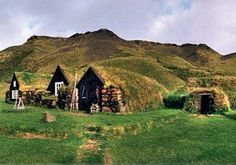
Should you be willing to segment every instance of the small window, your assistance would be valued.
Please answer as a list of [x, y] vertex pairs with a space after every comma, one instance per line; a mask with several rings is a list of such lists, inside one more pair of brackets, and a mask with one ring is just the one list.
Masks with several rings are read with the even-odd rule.
[[16, 81], [13, 81], [13, 87], [16, 87]]
[[82, 90], [81, 95], [82, 99], [86, 99], [86, 87], [84, 86], [82, 86]]
[[64, 84], [64, 82], [55, 82], [55, 96], [58, 96], [58, 91]]
[[18, 99], [18, 90], [12, 90], [12, 99], [14, 100]]

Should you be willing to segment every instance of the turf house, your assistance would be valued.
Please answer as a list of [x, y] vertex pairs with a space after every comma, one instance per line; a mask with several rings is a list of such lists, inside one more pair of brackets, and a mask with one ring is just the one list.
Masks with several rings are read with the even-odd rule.
[[5, 102], [12, 103], [13, 103], [17, 100], [18, 101], [20, 96], [23, 99], [26, 104], [32, 104], [37, 103], [37, 105], [41, 104], [42, 97], [43, 95], [47, 95], [50, 93], [47, 91], [45, 91], [46, 87], [44, 84], [47, 84], [51, 77], [50, 75], [34, 73], [24, 72], [15, 72], [12, 77], [11, 81], [9, 83], [9, 89], [6, 91], [5, 96]]
[[103, 88], [105, 84], [105, 82], [95, 70], [93, 67], [89, 67], [88, 69], [77, 84], [76, 87], [79, 91], [79, 109], [88, 110], [89, 110], [92, 103], [97, 104], [100, 106], [101, 106], [101, 91]]
[[70, 82], [67, 78], [61, 66], [59, 65], [58, 65], [55, 71], [51, 80], [47, 89], [47, 91], [50, 91], [52, 95], [58, 96], [58, 90], [63, 86], [67, 86], [71, 83]]
[[20, 92], [20, 84], [17, 78], [16, 73], [14, 73], [12, 78], [11, 81], [9, 89], [9, 97], [11, 101], [13, 101], [17, 100]]
[[[12, 78], [9, 89], [6, 93], [6, 102], [12, 103], [19, 100], [19, 97], [21, 97], [26, 105], [41, 105], [45, 106], [49, 108], [54, 108], [58, 107], [61, 109], [70, 109], [74, 106], [78, 107], [74, 110], [85, 110], [88, 112], [122, 112], [126, 111], [126, 103], [125, 99], [124, 92], [120, 87], [109, 84], [105, 84], [105, 81], [98, 73], [93, 67], [89, 67], [83, 75], [80, 71], [81, 79], [77, 82], [76, 80], [73, 84], [75, 85], [70, 84], [70, 80], [73, 81], [72, 79], [73, 75], [72, 72], [65, 73], [61, 66], [58, 65], [53, 75], [38, 73], [20, 72], [15, 73]], [[50, 82], [48, 86], [44, 86]]]
[[220, 89], [212, 88], [214, 89], [208, 88], [200, 88], [189, 92], [189, 95], [186, 100], [184, 107], [185, 110], [190, 112], [200, 114], [204, 114], [221, 113], [230, 109], [230, 104], [227, 95]]

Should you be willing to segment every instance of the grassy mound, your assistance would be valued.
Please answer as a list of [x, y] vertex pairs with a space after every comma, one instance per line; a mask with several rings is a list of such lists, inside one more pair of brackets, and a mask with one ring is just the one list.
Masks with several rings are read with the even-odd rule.
[[20, 90], [24, 91], [25, 90], [33, 90], [37, 88], [38, 89], [45, 90], [47, 87], [49, 80], [50, 82], [51, 76], [50, 74], [35, 73], [25, 72], [17, 72], [15, 73], [17, 77], [17, 78], [20, 83]]
[[201, 100], [202, 96], [200, 95], [207, 93], [205, 94], [210, 94], [213, 96], [214, 102], [214, 111], [213, 113], [217, 112], [220, 113], [227, 111], [230, 109], [230, 104], [227, 96], [222, 90], [215, 88], [210, 89], [208, 88], [201, 88], [190, 91], [190, 93], [186, 100], [184, 108], [187, 111], [194, 113], [201, 113]]
[[139, 74], [150, 78], [155, 80], [161, 84], [168, 90], [173, 90], [185, 84], [184, 81], [158, 63], [157, 61], [151, 58], [130, 57], [129, 57], [125, 57], [127, 58], [116, 58], [104, 61], [97, 64], [104, 67], [108, 67], [119, 68], [123, 70]]
[[236, 77], [230, 76], [221, 76], [223, 75], [213, 76], [210, 75], [202, 77], [197, 77], [189, 78], [186, 82], [187, 86], [191, 88], [220, 88], [227, 92], [230, 91], [236, 91]]
[[113, 84], [117, 86], [119, 86], [124, 90], [126, 99], [127, 99], [127, 107], [129, 111], [137, 111], [151, 109], [156, 108], [162, 106], [162, 95], [166, 93], [167, 91], [163, 85], [152, 79], [143, 75], [127, 71], [122, 69], [110, 67], [98, 67], [98, 70], [102, 77], [106, 80], [107, 85]]

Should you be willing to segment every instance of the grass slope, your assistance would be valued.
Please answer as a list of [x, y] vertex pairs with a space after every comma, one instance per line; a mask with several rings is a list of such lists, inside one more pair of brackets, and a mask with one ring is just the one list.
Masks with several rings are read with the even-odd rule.
[[165, 68], [161, 65], [155, 60], [151, 58], [130, 57], [121, 58], [115, 58], [108, 60], [103, 61], [98, 64], [104, 67], [108, 67], [119, 68], [130, 72], [137, 73], [155, 80], [161, 84], [164, 88], [168, 90], [172, 90], [184, 85], [184, 84], [183, 80], [178, 77]]

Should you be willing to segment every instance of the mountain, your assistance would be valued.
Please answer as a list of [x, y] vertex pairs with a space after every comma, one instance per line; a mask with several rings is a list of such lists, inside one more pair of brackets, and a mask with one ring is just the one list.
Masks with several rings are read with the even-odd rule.
[[42, 73], [51, 74], [59, 63], [69, 70], [72, 74], [76, 71], [81, 75], [90, 65], [94, 66], [108, 84], [114, 84], [123, 88], [126, 92], [129, 102], [129, 109], [144, 109], [153, 106], [159, 106], [162, 101], [162, 97], [169, 93], [180, 89], [186, 87], [186, 83], [189, 78], [202, 77], [212, 77], [219, 76], [223, 77], [230, 76], [236, 76], [235, 70], [236, 54], [223, 56], [205, 44], [185, 44], [181, 45], [171, 44], [166, 44], [154, 42], [137, 40], [131, 41], [124, 40], [111, 31], [106, 29], [102, 29], [92, 32], [87, 32], [83, 34], [77, 33], [67, 38], [43, 36], [32, 36], [22, 45], [10, 47], [0, 52], [0, 68], [1, 80], [5, 81], [9, 79], [11, 74], [17, 71], [21, 72]]

